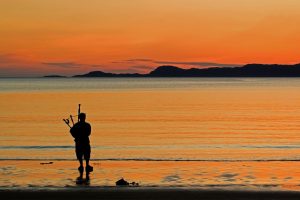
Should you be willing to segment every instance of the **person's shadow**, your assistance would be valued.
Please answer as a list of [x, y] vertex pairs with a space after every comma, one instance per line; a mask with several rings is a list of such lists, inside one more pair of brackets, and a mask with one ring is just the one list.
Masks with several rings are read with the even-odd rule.
[[76, 178], [76, 184], [79, 185], [90, 185], [90, 172], [88, 171], [86, 172], [86, 176], [87, 177], [83, 178], [83, 171], [80, 171], [80, 176]]

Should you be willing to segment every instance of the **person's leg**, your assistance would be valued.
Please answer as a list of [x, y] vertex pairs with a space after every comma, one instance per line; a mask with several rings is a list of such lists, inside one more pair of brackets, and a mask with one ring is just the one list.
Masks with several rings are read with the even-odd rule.
[[90, 156], [91, 150], [90, 145], [86, 145], [84, 148], [84, 158], [86, 162], [86, 166], [89, 166]]
[[79, 159], [80, 166], [78, 168], [79, 174], [80, 172], [80, 177], [78, 178], [82, 178], [83, 176], [84, 169], [83, 164], [83, 159], [81, 159], [83, 158]]
[[89, 166], [89, 159], [90, 161], [89, 157], [85, 159], [86, 163], [86, 166]]
[[89, 176], [90, 172], [94, 171], [93, 170], [93, 166], [92, 168], [89, 164], [90, 157], [89, 156], [85, 156], [86, 166], [85, 170], [86, 174], [86, 180], [89, 180], [91, 178]]
[[78, 159], [80, 166], [81, 167], [82, 166], [83, 168], [83, 159], [81, 158]]
[[76, 146], [76, 155], [80, 165], [78, 168], [80, 174], [80, 178], [82, 178], [84, 170], [83, 163], [83, 152], [81, 147], [77, 145]]
[[93, 167], [89, 165], [90, 157], [91, 150], [90, 145], [89, 145], [85, 147], [84, 157], [86, 162], [86, 172], [88, 173], [93, 171]]
[[76, 145], [76, 156], [80, 164], [80, 166], [83, 166], [83, 152], [82, 148], [78, 145]]

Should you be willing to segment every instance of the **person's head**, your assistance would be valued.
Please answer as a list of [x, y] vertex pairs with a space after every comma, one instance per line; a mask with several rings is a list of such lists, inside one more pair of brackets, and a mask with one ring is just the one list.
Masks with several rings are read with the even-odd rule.
[[80, 122], [85, 122], [86, 116], [86, 114], [85, 113], [81, 113], [80, 112], [79, 117]]

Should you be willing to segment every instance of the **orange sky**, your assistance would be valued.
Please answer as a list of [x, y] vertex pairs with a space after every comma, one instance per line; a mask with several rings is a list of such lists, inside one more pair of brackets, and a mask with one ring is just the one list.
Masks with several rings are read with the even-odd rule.
[[31, 76], [51, 74], [71, 75], [96, 70], [115, 72], [147, 72], [156, 67], [163, 64], [171, 64], [188, 68], [192, 67], [225, 66], [224, 64], [267, 63], [283, 63], [290, 64], [300, 62], [300, 0], [294, 0], [87, 0], [0, 0], [0, 77], [7, 76]]

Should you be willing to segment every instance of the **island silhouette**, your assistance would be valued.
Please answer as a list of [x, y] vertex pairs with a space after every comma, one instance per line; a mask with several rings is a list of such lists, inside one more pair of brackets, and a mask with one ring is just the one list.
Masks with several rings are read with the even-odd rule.
[[295, 65], [263, 64], [248, 64], [241, 67], [223, 67], [201, 68], [202, 69], [196, 68], [185, 69], [174, 66], [160, 66], [155, 69], [147, 74], [131, 73], [108, 73], [101, 71], [92, 71], [88, 73], [80, 75], [75, 75], [71, 77], [81, 78], [82, 77], [300, 77], [300, 63]]

